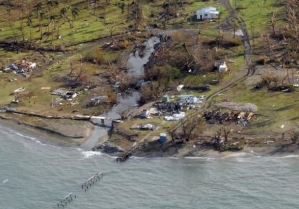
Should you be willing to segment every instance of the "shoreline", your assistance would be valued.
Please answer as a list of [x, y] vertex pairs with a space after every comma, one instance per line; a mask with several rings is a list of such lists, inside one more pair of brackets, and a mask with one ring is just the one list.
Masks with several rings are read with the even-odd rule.
[[[168, 157], [181, 158], [199, 158], [203, 157], [216, 158], [223, 158], [236, 155], [236, 156], [243, 155], [255, 155], [260, 157], [275, 156], [282, 157], [292, 155], [299, 155], [299, 148], [297, 148], [297, 144], [286, 146], [286, 147], [270, 145], [266, 145], [261, 147], [257, 147], [245, 146], [244, 149], [235, 152], [231, 151], [220, 152], [215, 150], [211, 148], [203, 147], [198, 146], [194, 147], [191, 141], [189, 144], [181, 147], [175, 147], [175, 150], [170, 151], [168, 150], [163, 151], [159, 150], [152, 151], [148, 152], [144, 150], [140, 149], [131, 156], [136, 157], [144, 157], [148, 158], [155, 157], [163, 157], [170, 158]], [[86, 150], [91, 151], [94, 143], [97, 145], [102, 144], [109, 139], [105, 136], [100, 138], [97, 138], [98, 131], [107, 131], [93, 126], [87, 130], [89, 134], [85, 137], [81, 138], [74, 138], [52, 133], [45, 130], [40, 129], [25, 123], [21, 123], [13, 119], [7, 119], [1, 118], [0, 123], [1, 129], [11, 132], [18, 133], [30, 138], [35, 138], [42, 143], [45, 144], [64, 147], [73, 147], [82, 148]], [[104, 154], [108, 154], [110, 156], [114, 156], [116, 155], [103, 152]], [[92, 144], [88, 144], [89, 141]]]
[[88, 136], [81, 138], [77, 138], [69, 137], [61, 135], [58, 133], [54, 133], [50, 130], [42, 129], [35, 127], [32, 125], [17, 121], [17, 120], [6, 118], [1, 117], [0, 120], [0, 126], [4, 128], [1, 129], [17, 133], [19, 133], [26, 136], [38, 139], [38, 141], [42, 142], [42, 143], [56, 146], [67, 147], [80, 147], [81, 149], [81, 145], [92, 136], [94, 130], [93, 129], [95, 128], [91, 128], [86, 132], [88, 132]]

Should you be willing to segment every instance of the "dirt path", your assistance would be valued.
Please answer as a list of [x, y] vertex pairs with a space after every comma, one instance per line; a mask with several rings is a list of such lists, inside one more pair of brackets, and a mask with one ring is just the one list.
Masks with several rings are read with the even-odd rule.
[[232, 87], [243, 81], [249, 76], [253, 75], [255, 71], [255, 67], [252, 65], [251, 50], [250, 40], [246, 26], [245, 22], [244, 21], [237, 13], [232, 7], [229, 2], [229, 0], [220, 0], [220, 1], [230, 13], [226, 21], [228, 21], [233, 18], [237, 20], [240, 27], [244, 35], [242, 41], [244, 48], [244, 61], [245, 61], [241, 68], [247, 68], [248, 69], [247, 74], [238, 73], [237, 72], [235, 77], [228, 83], [220, 84], [219, 88], [220, 89], [215, 92], [207, 97], [205, 102], [202, 108], [202, 110], [206, 109], [210, 107], [213, 100], [217, 95], [224, 92], [228, 90]]
[[243, 33], [243, 38], [242, 40], [244, 48], [244, 56], [245, 62], [248, 66], [252, 65], [251, 50], [250, 38], [248, 34], [247, 28], [245, 22], [242, 17], [240, 17], [236, 11], [236, 10], [233, 9], [229, 1], [230, 0], [220, 0], [221, 4], [229, 11], [229, 16], [227, 19], [227, 21], [234, 18], [238, 21], [239, 26], [241, 29]]

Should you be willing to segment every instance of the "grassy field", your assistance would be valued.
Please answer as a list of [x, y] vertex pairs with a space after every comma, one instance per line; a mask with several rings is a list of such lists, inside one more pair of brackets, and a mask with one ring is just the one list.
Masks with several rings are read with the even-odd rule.
[[[239, 9], [237, 13], [245, 22], [250, 39], [251, 44], [253, 50], [257, 49], [265, 44], [265, 35], [273, 33], [273, 26], [275, 31], [279, 28], [283, 27], [285, 22], [284, 18], [284, 14], [285, 10], [284, 5], [280, 1], [272, 0], [265, 0], [261, 1], [251, 0], [246, 1], [244, 0], [229, 0], [233, 8], [243, 8]], [[254, 57], [256, 59], [260, 59], [260, 56]]]
[[274, 0], [265, 0], [261, 1], [251, 0], [230, 0], [230, 2], [233, 8], [241, 8], [238, 13], [244, 20], [250, 32], [250, 35], [252, 35], [251, 32], [254, 32], [254, 36], [259, 36], [259, 34], [266, 31], [267, 29], [270, 30], [271, 28], [270, 24], [273, 13], [275, 14], [276, 25], [278, 26], [282, 26], [283, 24], [283, 17], [284, 7], [283, 5], [278, 3], [278, 1]]
[[[98, 39], [99, 37], [108, 36], [111, 34], [122, 33], [128, 30], [128, 25], [135, 25], [134, 21], [128, 18], [128, 13], [131, 9], [129, 0], [123, 1], [124, 5], [123, 13], [118, 0], [111, 0], [109, 4], [102, 2], [94, 4], [78, 0], [66, 1], [53, 1], [59, 4], [51, 6], [44, 3], [40, 4], [36, 1], [31, 0], [24, 3], [13, 1], [14, 7], [4, 4], [0, 6], [0, 12], [7, 17], [5, 21], [1, 21], [0, 26], [1, 39], [6, 40], [15, 40], [20, 41], [24, 40], [31, 41], [35, 44], [49, 47], [58, 46], [67, 46], [76, 44], [87, 41]], [[157, 1], [152, 3], [141, 2], [142, 9], [141, 22], [141, 29], [143, 29], [152, 23], [156, 23], [161, 24], [162, 20], [158, 18], [161, 12], [163, 12], [163, 3]], [[191, 4], [191, 1], [182, 7], [172, 5], [181, 16], [177, 18], [170, 18], [170, 25], [179, 22], [186, 22], [189, 12], [193, 12], [208, 3], [197, 1]], [[226, 12], [219, 4], [213, 2], [208, 5], [216, 5], [221, 11]], [[44, 34], [42, 39], [40, 37]]]

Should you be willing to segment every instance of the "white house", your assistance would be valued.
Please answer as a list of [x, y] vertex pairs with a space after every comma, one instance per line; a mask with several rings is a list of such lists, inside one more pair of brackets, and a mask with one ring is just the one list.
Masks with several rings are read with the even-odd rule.
[[196, 13], [197, 19], [201, 20], [208, 19], [214, 19], [219, 17], [219, 11], [214, 7], [204, 7], [206, 8], [201, 8], [201, 9], [196, 11]]
[[220, 73], [225, 72], [227, 72], [228, 68], [225, 62], [226, 61], [222, 61], [218, 60], [220, 61], [215, 61], [214, 67], [216, 67]]

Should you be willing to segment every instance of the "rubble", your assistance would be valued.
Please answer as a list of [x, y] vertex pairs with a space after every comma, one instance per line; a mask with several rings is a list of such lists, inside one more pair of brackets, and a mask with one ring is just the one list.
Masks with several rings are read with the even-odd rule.
[[56, 89], [52, 91], [52, 95], [57, 95], [61, 96], [65, 95], [65, 94], [67, 90], [63, 88], [60, 88]]
[[32, 70], [37, 68], [38, 67], [36, 63], [32, 62], [28, 62], [27, 59], [28, 58], [23, 58], [21, 62], [19, 63], [12, 63], [8, 65], [4, 70], [3, 68], [3, 72], [11, 72], [13, 71], [15, 73], [21, 74], [25, 76], [26, 76], [26, 73], [28, 73]]
[[168, 95], [164, 95], [161, 102], [158, 102], [154, 103], [152, 107], [148, 109], [145, 109], [141, 112], [139, 116], [143, 118], [150, 118], [154, 116], [165, 116], [164, 119], [167, 120], [178, 120], [184, 117], [185, 117], [185, 115], [184, 111], [190, 109], [192, 109], [200, 107], [198, 104], [202, 103], [205, 96], [203, 95], [197, 97], [193, 95], [189, 94], [187, 95], [179, 95], [177, 101], [172, 101], [175, 100], [175, 96], [171, 96], [171, 102]]
[[66, 99], [64, 100], [68, 100], [70, 101], [76, 97], [77, 96], [79, 95], [76, 92], [67, 90], [63, 88], [59, 88], [54, 90], [53, 90], [51, 94], [53, 95], [57, 95], [62, 96], [62, 98]]
[[205, 96], [196, 97], [192, 95], [182, 95], [178, 96], [181, 98], [178, 102], [178, 103], [183, 104], [189, 105], [190, 104], [202, 103], [204, 101], [202, 101], [204, 97]]
[[208, 123], [213, 124], [222, 124], [225, 122], [236, 122], [243, 125], [245, 127], [252, 118], [254, 114], [253, 112], [242, 112], [238, 111], [224, 112], [217, 111], [213, 110], [214, 111], [207, 111], [203, 113], [202, 117], [205, 118]]
[[110, 103], [110, 101], [108, 97], [109, 96], [96, 96], [92, 98], [91, 98], [89, 102], [86, 106], [89, 107], [93, 107], [98, 106], [104, 103]]

